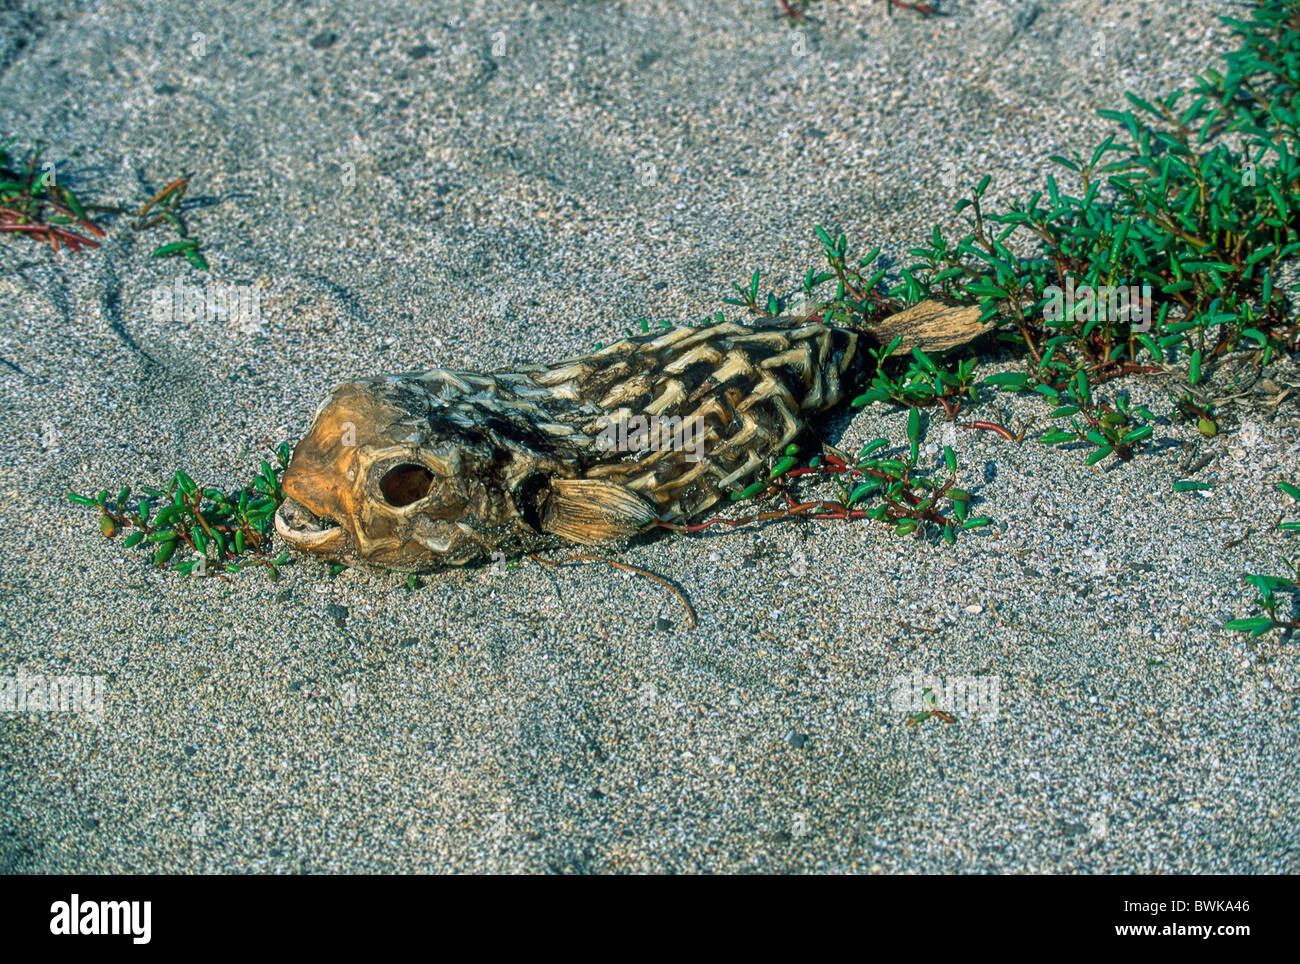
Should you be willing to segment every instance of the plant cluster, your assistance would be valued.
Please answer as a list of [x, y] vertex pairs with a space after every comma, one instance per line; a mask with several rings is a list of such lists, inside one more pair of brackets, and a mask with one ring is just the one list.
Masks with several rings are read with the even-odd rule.
[[200, 251], [199, 239], [188, 235], [186, 226], [182, 218], [183, 210], [182, 200], [193, 175], [187, 172], [169, 184], [143, 205], [132, 224], [133, 230], [142, 231], [147, 230], [165, 221], [171, 224], [180, 236], [179, 240], [161, 245], [154, 249], [151, 256], [156, 258], [183, 257], [197, 270], [208, 270], [208, 263]]
[[[1154, 103], [1129, 93], [1130, 110], [1099, 112], [1118, 127], [1087, 155], [1051, 157], [1077, 184], [1067, 189], [1053, 174], [1029, 199], [1000, 208], [987, 202], [991, 178], [985, 175], [955, 207], [967, 226], [957, 239], [934, 227], [926, 244], [910, 249], [917, 262], [902, 268], [890, 284], [877, 247], [860, 260], [849, 257], [847, 239], [816, 227], [827, 270], [810, 270], [802, 287], [807, 298], [821, 297], [815, 319], [863, 327], [907, 304], [931, 298], [981, 306], [983, 319], [998, 321], [998, 338], [1024, 351], [1027, 369], [1016, 379], [996, 376], [985, 384], [1024, 392], [1042, 384], [1063, 392], [1081, 371], [1096, 384], [1124, 374], [1162, 371], [1182, 363], [1193, 386], [1228, 352], [1243, 347], [1259, 349], [1264, 365], [1279, 351], [1296, 349], [1300, 326], [1287, 320], [1285, 296], [1275, 285], [1281, 263], [1300, 252], [1300, 120], [1294, 94], [1300, 86], [1300, 0], [1261, 0], [1247, 21], [1224, 17], [1239, 45], [1225, 56], [1226, 71], [1206, 71], [1189, 90], [1175, 92]], [[895, 379], [885, 373], [866, 399], [914, 404], [944, 393], [908, 393], [928, 364]], [[761, 299], [757, 271], [729, 302], [764, 315], [780, 313], [784, 301], [773, 292]], [[970, 371], [946, 372], [962, 384]]]
[[[968, 228], [960, 240], [948, 240], [937, 227], [926, 245], [912, 250], [921, 262], [903, 270], [899, 292], [910, 298], [941, 297], [981, 304], [985, 318], [1001, 319], [1004, 339], [1025, 348], [1031, 380], [1060, 388], [1083, 369], [1099, 380], [1185, 361], [1190, 384], [1196, 385], [1209, 365], [1240, 345], [1264, 349], [1263, 364], [1278, 350], [1296, 348], [1297, 325], [1287, 321], [1285, 298], [1275, 285], [1281, 263], [1300, 252], [1300, 224], [1296, 217], [1300, 180], [1300, 130], [1294, 95], [1300, 83], [1300, 4], [1294, 0], [1263, 0], [1246, 21], [1226, 18], [1241, 46], [1226, 56], [1227, 72], [1207, 71], [1190, 90], [1175, 92], [1154, 103], [1128, 93], [1131, 110], [1099, 112], [1120, 127], [1086, 156], [1050, 158], [1075, 176], [1077, 191], [1068, 191], [1050, 174], [1044, 190], [1003, 210], [986, 210], [987, 176], [957, 206]], [[1126, 290], [1160, 302], [1116, 311], [1100, 294]]]
[[[43, 160], [44, 152], [40, 143], [35, 143], [25, 157], [10, 157], [10, 150], [18, 139], [14, 138], [0, 147], [0, 232], [18, 233], [49, 244], [57, 253], [63, 245], [75, 252], [99, 246], [99, 242], [72, 229], [87, 231], [99, 238], [106, 237], [104, 230], [95, 223], [88, 212], [123, 214], [122, 208], [88, 203], [66, 186], [58, 183], [56, 167], [52, 161]], [[183, 219], [184, 207], [183, 198], [193, 174], [186, 173], [166, 186], [142, 206], [131, 226], [136, 231], [148, 230], [165, 221], [174, 227], [180, 236], [179, 240], [157, 246], [151, 253], [152, 258], [183, 257], [197, 270], [208, 270], [208, 263], [200, 251], [200, 241], [189, 234]]]
[[[153, 565], [197, 577], [222, 576], [260, 567], [273, 579], [278, 578], [278, 568], [289, 562], [289, 552], [273, 553], [274, 515], [285, 497], [279, 480], [289, 461], [289, 446], [283, 442], [275, 451], [276, 467], [263, 460], [258, 474], [249, 485], [228, 493], [212, 487], [199, 487], [185, 471], [179, 471], [162, 487], [144, 486], [133, 500], [131, 488], [125, 486], [111, 500], [106, 489], [93, 496], [69, 492], [68, 499], [75, 504], [100, 510], [99, 527], [105, 538], [113, 538], [122, 530], [130, 530], [123, 543], [127, 549], [139, 546], [151, 550]], [[176, 552], [189, 548], [194, 557], [173, 562]]]
[[[1129, 93], [1127, 110], [1101, 112], [1117, 129], [1086, 155], [1049, 158], [1062, 170], [1025, 201], [1001, 206], [989, 203], [990, 176], [985, 176], [954, 207], [966, 229], [954, 239], [935, 226], [925, 244], [910, 249], [915, 261], [892, 276], [877, 247], [860, 258], [851, 257], [847, 237], [816, 228], [825, 264], [806, 273], [802, 294], [816, 306], [810, 319], [864, 328], [909, 304], [929, 299], [980, 306], [982, 320], [995, 322], [998, 340], [1022, 352], [1025, 368], [974, 381], [975, 355], [945, 361], [916, 350], [902, 361], [889, 357], [897, 343], [878, 353], [875, 379], [854, 404], [942, 405], [951, 417], [962, 400], [977, 401], [979, 387], [1043, 395], [1054, 407], [1050, 417], [1070, 421], [1039, 436], [1044, 445], [1091, 448], [1088, 461], [1129, 460], [1152, 435], [1152, 413], [1121, 392], [1109, 403], [1095, 396], [1095, 387], [1120, 375], [1180, 371], [1194, 387], [1231, 351], [1249, 348], [1264, 366], [1279, 352], [1296, 350], [1300, 327], [1287, 318], [1285, 295], [1275, 285], [1282, 264], [1300, 251], [1300, 104], [1300, 0], [1259, 0], [1247, 19], [1224, 18], [1236, 42], [1221, 71], [1209, 70], [1186, 89], [1153, 102]], [[763, 293], [758, 271], [725, 302], [764, 316], [780, 314], [787, 302], [776, 292]], [[1186, 392], [1172, 397], [1177, 416], [1194, 420], [1201, 435], [1214, 436], [1220, 430], [1214, 407]], [[1206, 488], [1208, 484], [1185, 479], [1174, 484], [1175, 492]], [[990, 422], [973, 426], [1012, 433]]]
[[[1258, 594], [1254, 602], [1257, 614], [1250, 617], [1229, 621], [1224, 627], [1228, 629], [1248, 633], [1253, 639], [1273, 629], [1292, 631], [1300, 629], [1300, 619], [1279, 613], [1280, 602], [1278, 592], [1288, 594], [1293, 604], [1300, 601], [1300, 557], [1295, 560], [1284, 558], [1283, 563], [1288, 572], [1284, 575], [1248, 574], [1243, 577], [1246, 584], [1254, 587]], [[1300, 503], [1300, 487], [1285, 481], [1276, 483], [1281, 491], [1295, 501]], [[1278, 524], [1279, 529], [1290, 532], [1300, 532], [1300, 521], [1288, 521]]]
[[950, 416], [955, 416], [963, 397], [975, 402], [979, 398], [973, 376], [976, 360], [973, 356], [959, 360], [952, 370], [942, 368], [925, 352], [918, 347], [913, 347], [906, 371], [900, 372], [886, 361], [901, 344], [902, 336], [898, 336], [890, 345], [870, 351], [876, 363], [874, 376], [869, 388], [851, 402], [852, 407], [861, 407], [875, 402], [890, 400], [904, 406], [912, 407], [940, 404]]
[[35, 144], [25, 158], [11, 158], [9, 152], [15, 141], [15, 137], [0, 147], [0, 232], [23, 234], [35, 240], [48, 243], [56, 253], [64, 246], [75, 252], [87, 247], [99, 247], [99, 242], [76, 232], [74, 228], [87, 231], [101, 239], [105, 233], [90, 217], [87, 210], [95, 210], [96, 206], [84, 203], [73, 191], [57, 182], [57, 172], [53, 162], [43, 161], [43, 149], [39, 143]]
[[[957, 457], [950, 445], [943, 448], [943, 467], [936, 474], [919, 470], [922, 423], [920, 411], [912, 407], [907, 422], [908, 445], [895, 452], [886, 438], [875, 439], [863, 446], [855, 459], [824, 446], [823, 453], [801, 466], [797, 446], [788, 446], [781, 458], [770, 467], [767, 478], [730, 493], [733, 502], [777, 495], [785, 499], [785, 507], [738, 519], [714, 518], [691, 526], [658, 522], [653, 525], [690, 534], [718, 525], [739, 526], [761, 522], [800, 518], [815, 521], [866, 519], [890, 525], [896, 535], [925, 539], [937, 534], [948, 544], [956, 543], [958, 533], [989, 525], [991, 518], [969, 514], [973, 495], [957, 485]], [[839, 498], [800, 501], [789, 484], [797, 479], [810, 479], [833, 483]]]
[[1037, 386], [1038, 391], [1060, 406], [1048, 416], [1054, 419], [1070, 418], [1070, 430], [1058, 429], [1044, 434], [1039, 440], [1045, 444], [1060, 446], [1081, 443], [1095, 448], [1086, 460], [1088, 465], [1093, 465], [1114, 454], [1119, 460], [1127, 461], [1133, 458], [1135, 447], [1151, 436], [1154, 427], [1139, 420], [1155, 418], [1145, 406], [1133, 407], [1126, 392], [1116, 395], [1114, 407], [1093, 396], [1086, 372], [1079, 370], [1063, 392], [1046, 385]]
[[927, 708], [908, 715], [905, 719], [906, 726], [918, 726], [933, 718], [937, 718], [948, 724], [954, 724], [957, 720], [952, 714], [937, 708], [937, 699], [932, 689], [927, 687], [923, 693], [923, 702]]

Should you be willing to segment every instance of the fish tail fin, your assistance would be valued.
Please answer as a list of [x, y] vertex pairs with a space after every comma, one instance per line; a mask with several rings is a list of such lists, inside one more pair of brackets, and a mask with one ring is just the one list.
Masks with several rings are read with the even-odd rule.
[[893, 355], [906, 354], [917, 348], [927, 352], [943, 352], [965, 345], [991, 330], [995, 326], [995, 321], [980, 322], [982, 311], [979, 306], [951, 306], [929, 299], [866, 327], [856, 329], [883, 347], [889, 346], [897, 338], [902, 338]]

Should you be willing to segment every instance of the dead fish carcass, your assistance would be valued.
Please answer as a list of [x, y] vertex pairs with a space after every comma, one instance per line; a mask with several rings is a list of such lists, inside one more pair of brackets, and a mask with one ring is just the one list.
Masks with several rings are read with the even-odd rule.
[[754, 478], [769, 460], [806, 431], [814, 418], [851, 397], [871, 371], [870, 348], [904, 336], [898, 350], [951, 348], [982, 333], [977, 309], [954, 309], [926, 302], [863, 330], [799, 319], [769, 318], [753, 326], [726, 323], [629, 338], [579, 358], [488, 374], [442, 370], [354, 379], [341, 384], [319, 408], [282, 479], [286, 498], [276, 515], [276, 530], [293, 548], [345, 564], [418, 571], [569, 544], [589, 545], [627, 539], [656, 522], [687, 522]]

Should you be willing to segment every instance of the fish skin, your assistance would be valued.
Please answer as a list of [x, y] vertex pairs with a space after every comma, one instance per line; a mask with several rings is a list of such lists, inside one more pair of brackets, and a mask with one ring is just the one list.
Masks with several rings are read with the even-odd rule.
[[[773, 318], [751, 326], [727, 323], [700, 328], [679, 328], [623, 340], [581, 357], [487, 374], [442, 370], [358, 379], [340, 385], [319, 409], [282, 479], [287, 498], [276, 517], [277, 529], [291, 546], [345, 564], [418, 571], [574, 544], [586, 545], [627, 540], [654, 522], [685, 523], [750, 481], [820, 416], [860, 389], [874, 363], [869, 351], [895, 331], [916, 331], [915, 320], [865, 331], [794, 318]], [[966, 309], [944, 309], [940, 323], [920, 344], [951, 340], [954, 327], [966, 341], [981, 329]], [[665, 435], [639, 439], [636, 418], [647, 415]], [[631, 429], [630, 439], [617, 436], [620, 423]]]

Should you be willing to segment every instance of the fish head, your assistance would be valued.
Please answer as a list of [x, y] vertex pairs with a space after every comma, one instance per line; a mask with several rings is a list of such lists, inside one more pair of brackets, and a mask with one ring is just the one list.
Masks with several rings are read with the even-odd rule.
[[339, 386], [319, 408], [308, 431], [296, 447], [281, 484], [286, 496], [275, 517], [276, 530], [292, 548], [346, 565], [412, 571], [469, 563], [488, 557], [513, 527], [530, 528], [515, 500], [526, 495], [511, 477], [511, 458], [504, 458], [488, 433], [454, 410], [431, 403], [426, 393], [395, 378], [358, 379]]

